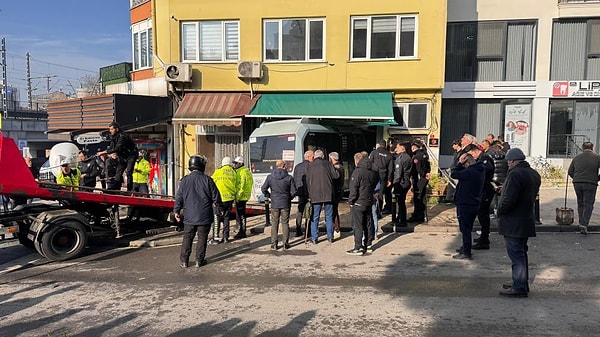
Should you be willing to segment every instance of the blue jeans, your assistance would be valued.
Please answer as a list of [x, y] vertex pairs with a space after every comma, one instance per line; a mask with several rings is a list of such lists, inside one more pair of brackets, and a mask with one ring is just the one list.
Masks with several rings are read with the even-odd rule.
[[316, 203], [312, 204], [313, 208], [313, 212], [311, 226], [311, 240], [316, 242], [318, 237], [318, 228], [320, 213], [323, 206], [324, 206], [325, 218], [327, 235], [328, 239], [333, 239], [333, 227], [334, 223], [333, 218], [333, 203]]
[[513, 285], [512, 287], [516, 292], [523, 293], [527, 292], [528, 284], [528, 244], [527, 246], [528, 238], [517, 238], [504, 236], [507, 253], [512, 263], [512, 275]]
[[379, 207], [378, 203], [375, 203], [371, 206], [372, 216], [373, 232], [376, 237], [378, 230], [378, 219], [377, 215], [378, 207]]

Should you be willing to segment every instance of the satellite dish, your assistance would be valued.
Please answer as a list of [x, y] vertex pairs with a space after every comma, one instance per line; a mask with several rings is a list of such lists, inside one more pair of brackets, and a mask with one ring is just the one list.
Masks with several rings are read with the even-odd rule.
[[68, 162], [71, 166], [75, 166], [77, 162], [78, 154], [80, 150], [75, 144], [67, 142], [63, 142], [65, 143], [60, 143], [53, 146], [50, 151], [49, 162], [49, 168], [52, 173], [56, 177], [60, 172], [60, 167], [61, 163]]

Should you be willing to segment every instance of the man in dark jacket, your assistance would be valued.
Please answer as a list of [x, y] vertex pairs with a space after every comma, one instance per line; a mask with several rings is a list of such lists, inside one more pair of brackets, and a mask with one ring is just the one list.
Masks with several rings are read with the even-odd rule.
[[310, 162], [312, 162], [314, 158], [314, 152], [311, 150], [307, 150], [304, 154], [304, 161], [296, 165], [294, 169], [293, 176], [297, 191], [296, 195], [298, 199], [298, 207], [296, 217], [296, 237], [302, 236], [302, 218], [304, 214], [306, 205], [308, 204], [308, 192], [306, 182], [306, 171]]
[[111, 122], [109, 125], [109, 131], [111, 136], [109, 145], [105, 151], [97, 153], [97, 155], [117, 153], [119, 159], [114, 178], [116, 180], [115, 184], [123, 183], [123, 173], [125, 173], [127, 180], [127, 191], [131, 191], [133, 188], [133, 170], [138, 152], [135, 143], [131, 137], [120, 129], [120, 125], [116, 122]]
[[483, 162], [476, 162], [475, 158], [469, 153], [465, 153], [460, 156], [457, 165], [451, 172], [451, 177], [458, 181], [455, 193], [455, 203], [457, 207], [457, 216], [459, 223], [459, 228], [462, 235], [462, 247], [458, 249], [458, 253], [452, 257], [458, 259], [472, 259], [471, 251], [472, 247], [471, 241], [472, 235], [473, 224], [479, 210], [485, 177], [485, 168]]
[[494, 169], [494, 165], [493, 160], [486, 152], [482, 152], [478, 146], [474, 144], [471, 144], [463, 149], [475, 159], [475, 160], [483, 165], [485, 174], [485, 178], [480, 200], [479, 211], [477, 217], [481, 226], [481, 236], [475, 241], [477, 242], [472, 248], [475, 250], [480, 250], [489, 249], [490, 241], [489, 242], [490, 226], [490, 207], [496, 191], [492, 184]]
[[528, 283], [528, 238], [536, 236], [534, 206], [541, 182], [541, 177], [525, 160], [525, 154], [518, 148], [511, 148], [505, 156], [509, 167], [508, 176], [503, 186], [498, 208], [499, 224], [499, 234], [504, 236], [507, 252], [512, 264], [512, 286], [506, 285], [500, 292], [500, 296], [527, 297], [529, 288]]
[[579, 226], [580, 231], [583, 235], [588, 233], [588, 226], [594, 206], [599, 177], [600, 163], [600, 155], [593, 152], [593, 143], [585, 141], [582, 145], [583, 152], [577, 155], [572, 161], [569, 167], [568, 174], [573, 180], [573, 184], [577, 199]]
[[396, 156], [394, 173], [393, 184], [396, 200], [398, 207], [396, 220], [398, 221], [398, 225], [402, 227], [407, 227], [407, 218], [406, 197], [407, 193], [410, 189], [411, 183], [412, 159], [407, 153], [407, 144], [398, 142], [395, 149], [397, 156]]
[[306, 180], [310, 201], [313, 208], [313, 212], [311, 226], [311, 243], [316, 244], [318, 237], [318, 226], [321, 209], [324, 209], [328, 242], [333, 243], [333, 208], [334, 188], [333, 181], [339, 177], [339, 173], [330, 162], [324, 159], [324, 153], [321, 149], [314, 152], [314, 160], [308, 166], [306, 173]]
[[100, 176], [103, 170], [98, 166], [94, 157], [88, 159], [87, 153], [83, 150], [78, 153], [78, 162], [77, 167], [81, 173], [81, 179], [80, 186], [83, 186], [93, 188], [96, 186], [96, 177]]
[[338, 207], [344, 193], [344, 186], [345, 171], [343, 166], [339, 160], [339, 154], [336, 152], [330, 152], [329, 155], [329, 159], [332, 164], [339, 174], [339, 177], [333, 181], [334, 185], [333, 211], [334, 221], [334, 230], [339, 233], [340, 229], [340, 219]]
[[267, 177], [261, 189], [263, 195], [271, 199], [271, 250], [278, 250], [278, 235], [280, 220], [282, 225], [282, 235], [283, 249], [286, 250], [290, 248], [289, 241], [289, 221], [291, 205], [291, 201], [294, 197], [296, 193], [296, 187], [293, 177], [289, 175], [285, 167], [285, 162], [282, 160], [277, 160], [275, 169]]
[[209, 231], [214, 220], [215, 211], [218, 214], [222, 213], [222, 203], [220, 194], [218, 189], [212, 178], [204, 174], [207, 161], [206, 157], [202, 155], [195, 155], [190, 157], [189, 162], [189, 169], [191, 173], [182, 179], [175, 197], [174, 214], [176, 220], [184, 225], [182, 246], [180, 256], [180, 267], [187, 269], [191, 252], [192, 242], [197, 231], [198, 239], [196, 249], [196, 267], [200, 267], [206, 264], [205, 257]]
[[412, 216], [406, 221], [409, 222], [420, 223], [425, 221], [426, 196], [428, 181], [429, 181], [431, 168], [428, 155], [424, 146], [421, 142], [415, 142], [410, 146], [413, 153], [412, 159], [413, 163], [412, 171], [413, 189], [413, 196], [414, 210]]
[[354, 160], [356, 168], [353, 172], [351, 178], [349, 185], [349, 204], [351, 208], [351, 218], [354, 235], [354, 248], [348, 251], [347, 254], [352, 255], [362, 255], [366, 252], [372, 252], [371, 244], [374, 237], [374, 227], [368, 225], [368, 219], [374, 200], [374, 189], [378, 182], [379, 178], [376, 172], [372, 171], [370, 159], [357, 152], [354, 156]]
[[391, 204], [383, 207], [385, 194], [387, 189], [391, 188], [391, 183], [393, 179], [393, 172], [394, 168], [393, 157], [389, 150], [388, 150], [386, 141], [382, 140], [376, 145], [376, 149], [371, 152], [369, 158], [372, 164], [372, 169], [379, 174], [380, 184], [381, 182], [381, 188], [379, 192], [380, 210], [378, 211], [389, 213], [391, 212]]

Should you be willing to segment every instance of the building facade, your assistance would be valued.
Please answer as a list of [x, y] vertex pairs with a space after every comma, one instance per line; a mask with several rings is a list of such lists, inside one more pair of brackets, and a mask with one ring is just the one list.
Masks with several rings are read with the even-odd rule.
[[[202, 152], [210, 158], [209, 173], [223, 156], [247, 155], [246, 146], [249, 134], [263, 121], [300, 117], [347, 122], [366, 128], [373, 133], [373, 140], [392, 137], [430, 139], [432, 156], [437, 159], [440, 130], [441, 93], [443, 84], [446, 17], [446, 1], [400, 2], [393, 0], [366, 2], [357, 0], [307, 3], [266, 0], [259, 7], [255, 3], [239, 0], [200, 3], [191, 0], [136, 2], [137, 9], [151, 15], [134, 23], [132, 9], [133, 79], [149, 81], [153, 78], [166, 81], [167, 94], [173, 99], [176, 110], [173, 116], [175, 159], [180, 175], [184, 174], [188, 155]], [[369, 99], [384, 99], [388, 108], [370, 111], [338, 111], [357, 98], [356, 93], [366, 94]], [[315, 115], [326, 101], [329, 111]]]
[[446, 52], [446, 69], [441, 118], [441, 166], [445, 167], [450, 163], [452, 151], [451, 142], [467, 132], [482, 140], [489, 133], [503, 135], [512, 147], [519, 147], [530, 157], [543, 157], [559, 165], [565, 165], [585, 139], [598, 145], [599, 137], [598, 131], [600, 106], [600, 1], [540, 0], [517, 1], [469, 0], [449, 0]]

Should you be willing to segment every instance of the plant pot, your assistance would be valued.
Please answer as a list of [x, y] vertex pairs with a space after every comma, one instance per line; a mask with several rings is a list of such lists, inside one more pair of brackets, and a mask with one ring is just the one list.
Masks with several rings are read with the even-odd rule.
[[574, 210], [571, 208], [560, 207], [562, 208], [556, 208], [556, 222], [560, 225], [569, 225], [573, 224], [574, 220]]

